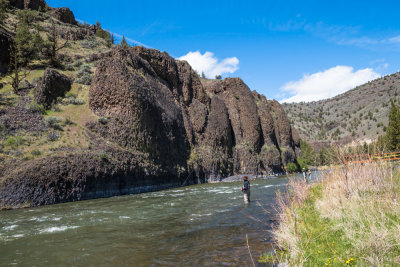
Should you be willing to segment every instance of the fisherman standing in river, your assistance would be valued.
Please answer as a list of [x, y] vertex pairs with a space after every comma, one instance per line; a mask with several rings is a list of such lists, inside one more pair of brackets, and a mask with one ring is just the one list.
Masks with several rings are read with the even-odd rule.
[[243, 177], [244, 183], [243, 187], [241, 187], [241, 191], [243, 192], [244, 197], [244, 201], [245, 203], [249, 203], [250, 201], [250, 183], [247, 176], [245, 176]]
[[303, 176], [304, 181], [307, 182], [307, 176], [306, 169], [304, 168], [302, 168]]

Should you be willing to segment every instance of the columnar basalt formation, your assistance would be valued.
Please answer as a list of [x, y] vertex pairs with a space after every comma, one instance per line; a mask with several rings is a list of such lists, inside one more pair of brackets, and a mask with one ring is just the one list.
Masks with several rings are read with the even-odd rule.
[[154, 160], [163, 165], [178, 166], [189, 172], [193, 171], [203, 179], [227, 175], [246, 173], [254, 174], [281, 171], [288, 162], [294, 162], [299, 141], [284, 112], [278, 102], [266, 100], [263, 96], [251, 91], [240, 78], [228, 78], [222, 81], [205, 81], [204, 86], [198, 76], [187, 63], [173, 59], [167, 53], [141, 47], [135, 47], [128, 50], [120, 48], [98, 57], [100, 61], [90, 90], [90, 107], [100, 116], [109, 116], [112, 120], [124, 121], [119, 125], [113, 124], [113, 131], [109, 126], [98, 124], [95, 128], [106, 137], [118, 141], [122, 145], [137, 149], [152, 156]]

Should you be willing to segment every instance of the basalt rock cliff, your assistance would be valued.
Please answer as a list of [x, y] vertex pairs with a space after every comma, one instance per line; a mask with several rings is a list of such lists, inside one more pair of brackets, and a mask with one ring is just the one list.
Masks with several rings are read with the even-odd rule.
[[251, 91], [240, 78], [228, 78], [222, 81], [201, 80], [187, 62], [175, 60], [166, 53], [140, 47], [128, 49], [117, 49], [99, 56], [100, 60], [90, 89], [90, 107], [97, 115], [110, 118], [107, 124], [98, 123], [91, 126], [94, 131], [128, 149], [134, 149], [149, 154], [150, 158], [165, 168], [183, 169], [202, 181], [228, 175], [246, 173], [257, 174], [281, 171], [288, 162], [295, 162], [299, 141], [297, 134], [290, 124], [279, 102], [268, 100], [263, 96]]

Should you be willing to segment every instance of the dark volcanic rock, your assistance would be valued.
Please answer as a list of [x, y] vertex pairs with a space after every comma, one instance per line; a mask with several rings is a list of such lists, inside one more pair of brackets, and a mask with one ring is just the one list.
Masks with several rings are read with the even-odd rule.
[[67, 7], [63, 7], [61, 8], [53, 8], [50, 13], [53, 17], [61, 21], [62, 22], [74, 25], [77, 25], [73, 12], [68, 8]]
[[144, 59], [149, 63], [157, 75], [165, 82], [172, 92], [176, 100], [184, 102], [187, 105], [191, 103], [193, 98], [194, 98], [207, 105], [209, 100], [201, 83], [197, 74], [186, 61], [176, 61], [165, 52], [162, 53], [157, 50], [147, 49], [143, 47], [133, 47], [131, 50]]
[[34, 92], [35, 100], [38, 104], [42, 104], [46, 108], [50, 108], [52, 104], [56, 101], [57, 97], [63, 97], [71, 88], [72, 83], [71, 79], [64, 75], [54, 70], [47, 68], [40, 82], [36, 87]]
[[35, 109], [30, 106], [31, 98], [29, 97], [20, 97], [20, 98], [16, 105], [6, 108], [0, 109], [0, 125], [5, 126], [0, 128], [0, 135], [15, 135], [21, 131], [29, 132], [33, 132], [37, 133], [43, 131], [45, 127], [42, 116], [41, 111]]
[[26, 9], [37, 10], [41, 9], [44, 10], [46, 6], [46, 2], [43, 0], [11, 0], [10, 3], [13, 6], [19, 9]]
[[2, 28], [0, 26], [0, 73], [5, 73], [8, 71], [8, 67], [10, 60], [10, 51], [13, 40], [11, 34], [6, 31]]
[[168, 81], [161, 80], [150, 64], [131, 50], [116, 49], [111, 56], [99, 61], [90, 89], [89, 106], [99, 115], [113, 117], [116, 121], [109, 130], [107, 136], [124, 147], [138, 150], [150, 154], [153, 159], [168, 167], [186, 168], [186, 161], [189, 154], [189, 145], [186, 135], [180, 106], [175, 100], [171, 90], [168, 86]]
[[65, 157], [53, 157], [40, 159], [26, 163], [22, 168], [18, 166], [7, 174], [5, 179], [0, 180], [0, 207], [38, 206], [80, 200], [154, 191], [182, 185], [181, 181], [171, 174], [152, 164], [145, 164], [146, 160], [143, 156], [108, 150], [107, 155], [109, 159], [100, 158], [98, 153], [90, 152], [73, 153]]

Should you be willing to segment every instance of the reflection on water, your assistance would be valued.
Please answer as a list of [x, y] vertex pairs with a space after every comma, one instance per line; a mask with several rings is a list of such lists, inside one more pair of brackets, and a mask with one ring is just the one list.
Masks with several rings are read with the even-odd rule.
[[77, 202], [20, 210], [0, 212], [0, 266], [9, 265], [32, 266], [187, 266], [213, 266], [217, 265], [232, 266], [251, 264], [246, 244], [246, 233], [248, 235], [253, 257], [257, 257], [269, 249], [268, 229], [273, 221], [273, 210], [271, 206], [276, 190], [288, 182], [286, 178], [251, 181], [251, 191], [252, 202], [245, 206], [240, 189], [241, 183], [205, 184], [151, 193]]

